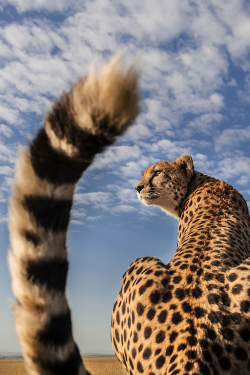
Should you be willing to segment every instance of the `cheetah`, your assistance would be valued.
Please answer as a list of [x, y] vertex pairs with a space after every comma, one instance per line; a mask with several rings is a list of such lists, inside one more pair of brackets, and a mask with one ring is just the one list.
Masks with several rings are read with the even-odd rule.
[[242, 195], [229, 184], [195, 171], [191, 156], [183, 154], [174, 161], [157, 163], [144, 171], [142, 180], [135, 187], [139, 200], [146, 205], [157, 205], [165, 212], [179, 219], [177, 251], [167, 265], [151, 255], [135, 260], [124, 274], [121, 289], [113, 308], [111, 327], [112, 344], [117, 357], [124, 365], [129, 375], [237, 375], [250, 374], [250, 224], [248, 206]]
[[45, 118], [45, 124], [26, 150], [21, 151], [17, 161], [15, 178], [9, 211], [9, 223], [11, 250], [9, 260], [13, 291], [18, 303], [14, 307], [17, 334], [19, 339], [29, 375], [90, 375], [83, 365], [79, 350], [73, 339], [71, 315], [65, 292], [69, 264], [66, 245], [67, 232], [75, 187], [82, 174], [92, 163], [96, 155], [103, 151], [105, 147], [110, 145], [132, 124], [139, 112], [139, 99], [140, 95], [138, 87], [139, 71], [134, 63], [127, 69], [123, 67], [120, 53], [97, 73], [92, 69], [89, 75], [75, 84], [69, 92], [62, 95]]

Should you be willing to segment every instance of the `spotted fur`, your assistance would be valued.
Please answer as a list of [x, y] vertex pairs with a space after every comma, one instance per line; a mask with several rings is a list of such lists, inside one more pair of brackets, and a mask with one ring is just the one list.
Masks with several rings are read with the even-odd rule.
[[177, 217], [179, 221], [177, 250], [168, 264], [152, 256], [136, 259], [124, 274], [121, 290], [114, 305], [112, 317], [112, 343], [118, 359], [123, 363], [129, 375], [230, 375], [250, 374], [250, 222], [247, 204], [241, 194], [228, 184], [194, 171], [192, 157], [183, 154], [176, 161], [157, 163], [146, 170], [136, 188], [139, 199], [146, 205], [156, 204], [166, 212]]
[[22, 151], [17, 162], [16, 173], [9, 213], [9, 225], [12, 251], [9, 256], [9, 261], [12, 277], [13, 290], [18, 302], [14, 309], [17, 333], [30, 375], [87, 375], [79, 351], [73, 339], [72, 330], [71, 315], [65, 292], [68, 268], [68, 258], [66, 246], [66, 238], [75, 187], [82, 174], [92, 162], [96, 154], [102, 152], [105, 147], [113, 143], [118, 135], [121, 135], [134, 120], [139, 111], [138, 74], [134, 66], [126, 71], [121, 64], [121, 55], [118, 55], [96, 75], [94, 71], [74, 85], [69, 93], [64, 94], [55, 104], [45, 119], [45, 127], [40, 131], [27, 150]]

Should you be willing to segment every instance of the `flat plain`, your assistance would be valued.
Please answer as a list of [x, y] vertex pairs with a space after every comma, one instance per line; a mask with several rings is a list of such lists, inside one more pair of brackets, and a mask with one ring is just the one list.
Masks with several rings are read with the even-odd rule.
[[[115, 356], [98, 356], [91, 355], [87, 356], [83, 356], [84, 363], [87, 370], [93, 375], [126, 375], [126, 373], [123, 369], [122, 365], [119, 362]], [[28, 375], [25, 369], [25, 365], [23, 360], [15, 359], [13, 360], [7, 359], [5, 360], [0, 360], [0, 375]]]

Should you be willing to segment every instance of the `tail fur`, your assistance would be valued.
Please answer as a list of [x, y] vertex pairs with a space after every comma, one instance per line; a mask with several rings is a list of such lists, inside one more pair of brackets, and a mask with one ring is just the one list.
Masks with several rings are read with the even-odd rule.
[[45, 124], [27, 150], [21, 152], [17, 161], [15, 181], [9, 211], [9, 223], [11, 247], [9, 258], [13, 290], [18, 303], [14, 307], [17, 333], [27, 365], [29, 375], [87, 375], [72, 334], [71, 315], [65, 292], [68, 268], [68, 258], [66, 244], [67, 232], [75, 187], [83, 172], [92, 162], [96, 154], [102, 152], [105, 147], [113, 143], [132, 123], [139, 112], [138, 74], [134, 65], [126, 71], [121, 63], [121, 54], [119, 54], [97, 74], [92, 69], [87, 77], [82, 79], [57, 101], [45, 119]]

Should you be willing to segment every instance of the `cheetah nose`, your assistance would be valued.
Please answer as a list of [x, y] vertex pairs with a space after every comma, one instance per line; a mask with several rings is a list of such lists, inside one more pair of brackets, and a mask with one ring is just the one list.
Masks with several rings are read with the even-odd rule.
[[137, 190], [140, 194], [140, 192], [144, 187], [144, 185], [136, 185], [135, 190]]

